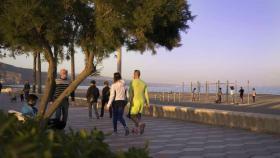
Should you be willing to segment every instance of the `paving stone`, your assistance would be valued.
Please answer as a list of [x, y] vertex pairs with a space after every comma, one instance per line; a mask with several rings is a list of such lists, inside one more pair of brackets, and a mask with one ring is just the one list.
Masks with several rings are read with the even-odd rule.
[[[70, 127], [76, 130], [82, 129], [91, 130], [95, 128], [95, 127], [101, 130], [106, 134], [105, 140], [110, 146], [113, 151], [118, 151], [120, 150], [125, 151], [130, 147], [144, 147], [147, 142], [149, 146], [150, 156], [157, 158], [184, 158], [219, 157], [236, 158], [259, 157], [271, 157], [280, 158], [280, 137], [273, 135], [256, 133], [244, 130], [234, 129], [194, 123], [169, 119], [162, 119], [143, 116], [143, 120], [146, 124], [145, 134], [141, 135], [134, 135], [124, 136], [124, 130], [120, 123], [118, 125], [118, 135], [108, 135], [113, 132], [112, 121], [108, 116], [107, 111], [104, 119], [88, 119], [88, 113], [87, 108], [79, 107], [71, 108], [69, 110], [69, 117], [66, 130]], [[129, 128], [134, 127], [132, 121], [125, 118]], [[0, 109], [7, 108], [11, 108], [11, 106], [0, 106]], [[16, 105], [15, 110], [20, 109], [21, 105]], [[9, 103], [9, 101], [1, 100], [1, 102]]]

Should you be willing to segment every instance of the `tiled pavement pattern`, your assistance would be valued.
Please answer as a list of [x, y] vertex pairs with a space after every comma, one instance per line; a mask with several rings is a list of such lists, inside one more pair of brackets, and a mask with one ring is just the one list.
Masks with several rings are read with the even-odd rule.
[[[108, 142], [113, 150], [125, 150], [129, 147], [135, 146], [138, 147], [143, 147], [146, 141], [150, 142], [149, 143], [150, 156], [157, 158], [181, 158], [218, 157], [241, 158], [245, 157], [260, 158], [280, 158], [280, 136], [254, 133], [249, 131], [212, 126], [167, 119], [161, 119], [148, 117], [144, 117], [143, 120], [145, 121], [147, 126], [144, 134], [140, 136], [131, 135], [127, 136], [124, 136], [123, 129], [119, 123], [119, 135], [108, 136], [105, 141]], [[90, 130], [96, 127], [107, 133], [112, 133], [112, 124], [107, 115], [104, 119], [97, 120], [97, 119], [90, 120], [88, 117], [87, 108], [69, 108], [69, 116], [68, 127], [76, 129], [86, 129]], [[11, 104], [6, 95], [0, 94], [0, 108], [6, 111], [9, 109], [19, 110], [21, 106], [19, 102]], [[129, 127], [134, 127], [131, 121], [127, 120]]]
[[[108, 136], [105, 141], [108, 142], [113, 150], [125, 150], [129, 147], [135, 146], [138, 147], [143, 147], [146, 141], [149, 141], [150, 156], [155, 157], [164, 158], [168, 157], [173, 158], [182, 157], [180, 158], [189, 157], [220, 157], [239, 158], [252, 157], [256, 158], [258, 157], [267, 158], [280, 157], [280, 136], [255, 133], [243, 130], [233, 129], [192, 123], [174, 120], [153, 118], [149, 117], [144, 117], [143, 120], [145, 121], [147, 126], [143, 135], [134, 135], [124, 136], [124, 131], [120, 123], [118, 125], [120, 134], [116, 135]], [[86, 108], [71, 108], [69, 112], [69, 123], [68, 125], [75, 129], [92, 129], [96, 127], [107, 133], [112, 133], [112, 124], [108, 116], [102, 119], [88, 119]], [[129, 127], [133, 127], [131, 120], [125, 119], [128, 123]]]

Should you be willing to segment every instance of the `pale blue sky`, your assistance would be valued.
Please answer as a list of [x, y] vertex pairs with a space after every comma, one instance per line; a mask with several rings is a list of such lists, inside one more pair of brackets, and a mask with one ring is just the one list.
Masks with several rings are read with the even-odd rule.
[[[153, 56], [148, 52], [143, 55], [133, 52], [125, 52], [125, 48], [123, 48], [123, 76], [126, 78], [131, 78], [131, 74], [134, 69], [141, 69], [144, 80], [149, 82], [172, 83], [180, 83], [200, 80], [202, 82], [206, 81], [227, 80], [245, 82], [249, 80], [256, 86], [263, 85], [267, 86], [272, 85], [276, 85], [280, 86], [280, 17], [280, 0], [189, 0], [192, 12], [198, 17], [191, 24], [191, 28], [187, 34], [182, 33], [182, 42], [183, 46], [175, 49], [170, 52], [163, 49], [158, 49], [158, 54]], [[111, 76], [116, 69], [116, 60], [113, 56], [103, 61], [102, 75], [107, 76]], [[15, 60], [10, 58], [4, 59], [0, 61], [18, 66], [32, 68], [32, 59], [21, 56]], [[84, 60], [82, 54], [76, 54], [77, 72], [82, 71]], [[59, 66], [69, 68], [69, 63], [65, 63]], [[43, 70], [46, 70], [46, 64], [43, 64]]]

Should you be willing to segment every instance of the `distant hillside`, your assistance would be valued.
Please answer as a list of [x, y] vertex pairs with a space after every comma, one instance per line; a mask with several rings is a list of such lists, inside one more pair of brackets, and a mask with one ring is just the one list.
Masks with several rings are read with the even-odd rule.
[[[22, 84], [26, 80], [30, 81], [32, 84], [33, 77], [32, 79], [33, 74], [32, 69], [31, 69], [16, 67], [15, 66], [3, 63], [0, 62], [0, 80], [1, 80], [6, 84]], [[46, 72], [42, 72], [42, 79], [44, 80], [46, 78], [47, 74]]]
[[[32, 85], [33, 81], [33, 70], [31, 69], [18, 67], [0, 62], [0, 79], [3, 83], [8, 84], [23, 84], [27, 79]], [[81, 85], [89, 85], [90, 81], [94, 78], [97, 82], [98, 84], [102, 85], [105, 80], [107, 80], [111, 81], [112, 79], [112, 78], [100, 76], [93, 77], [89, 76], [84, 82], [83, 81]], [[47, 72], [42, 72], [42, 83], [44, 84], [47, 77]]]
[[[0, 81], [4, 82], [4, 84], [23, 84], [27, 79], [32, 85], [33, 81], [33, 70], [31, 69], [18, 67], [0, 62]], [[81, 84], [81, 86], [88, 85], [89, 85], [90, 81], [94, 79], [97, 83], [97, 85], [103, 85], [104, 81], [110, 81], [108, 82], [112, 83], [112, 77], [100, 76], [89, 76], [88, 78], [84, 80]], [[149, 86], [161, 87], [162, 86], [174, 86], [175, 84], [154, 83], [153, 83], [148, 83]], [[47, 72], [42, 72], [42, 83], [44, 84], [47, 77]], [[125, 79], [125, 80], [127, 84], [131, 81]]]

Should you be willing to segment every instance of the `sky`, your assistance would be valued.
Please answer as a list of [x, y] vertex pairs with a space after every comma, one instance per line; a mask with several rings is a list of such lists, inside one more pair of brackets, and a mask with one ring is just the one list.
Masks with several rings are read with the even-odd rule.
[[[200, 81], [204, 83], [206, 80], [210, 82], [216, 82], [217, 80], [234, 82], [236, 80], [240, 83], [246, 83], [248, 79], [253, 85], [260, 86], [280, 86], [280, 24], [280, 0], [189, 0], [190, 8], [194, 15], [198, 15], [194, 21], [189, 23], [191, 27], [187, 33], [182, 33], [182, 46], [171, 51], [161, 48], [157, 50], [157, 55], [151, 55], [150, 51], [142, 55], [138, 52], [131, 51], [127, 52], [125, 48], [122, 48], [123, 54], [123, 77], [127, 79], [131, 78], [133, 70], [137, 69], [141, 70], [142, 77], [146, 82], [163, 83], [170, 83], [181, 84], [182, 82], [189, 83], [192, 81]], [[15, 59], [9, 58], [1, 59], [2, 62], [25, 68], [32, 68], [32, 57], [20, 56]], [[101, 75], [106, 76], [111, 76], [116, 70], [116, 59], [113, 54], [108, 58], [103, 60], [102, 64]], [[76, 63], [76, 72], [79, 73], [83, 69], [84, 63], [84, 59], [83, 54], [79, 53], [75, 55]], [[65, 62], [59, 65], [59, 68], [64, 67], [70, 69], [70, 62]], [[42, 71], [47, 71], [47, 64], [43, 63]]]

